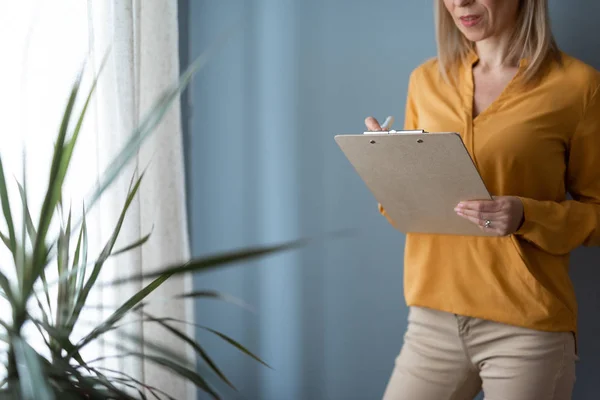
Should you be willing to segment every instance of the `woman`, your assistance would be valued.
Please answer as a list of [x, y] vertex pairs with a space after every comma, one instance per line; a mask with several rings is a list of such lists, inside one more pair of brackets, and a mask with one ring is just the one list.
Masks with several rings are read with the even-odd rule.
[[[420, 234], [407, 234], [405, 253], [405, 298], [411, 310], [404, 344], [384, 396], [386, 400], [431, 400], [472, 399], [482, 388], [487, 400], [570, 400], [575, 379], [577, 302], [568, 273], [569, 252], [581, 245], [600, 245], [600, 72], [559, 51], [550, 31], [547, 0], [437, 0], [438, 57], [421, 65], [410, 76], [404, 129], [423, 129], [427, 131], [458, 131], [491, 193], [495, 195], [494, 201], [467, 201], [456, 206], [456, 213], [498, 236], [469, 237]], [[375, 118], [366, 119], [368, 130], [381, 130]], [[574, 200], [565, 199], [568, 191]]]

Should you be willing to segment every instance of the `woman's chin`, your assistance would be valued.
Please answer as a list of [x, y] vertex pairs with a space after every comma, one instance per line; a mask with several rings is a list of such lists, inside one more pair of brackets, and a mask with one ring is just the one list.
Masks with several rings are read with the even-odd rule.
[[481, 32], [466, 32], [462, 31], [463, 34], [466, 39], [471, 42], [478, 42], [484, 40], [487, 36]]
[[480, 24], [474, 27], [465, 27], [461, 25], [457, 25], [459, 29], [466, 39], [472, 42], [478, 42], [483, 40], [489, 37], [489, 33], [483, 24]]

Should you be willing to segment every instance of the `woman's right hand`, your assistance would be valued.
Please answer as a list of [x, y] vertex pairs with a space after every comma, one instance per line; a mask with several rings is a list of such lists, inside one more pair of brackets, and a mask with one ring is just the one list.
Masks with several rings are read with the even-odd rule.
[[373, 117], [370, 116], [365, 119], [365, 124], [368, 131], [381, 131], [383, 130], [380, 125], [378, 121]]

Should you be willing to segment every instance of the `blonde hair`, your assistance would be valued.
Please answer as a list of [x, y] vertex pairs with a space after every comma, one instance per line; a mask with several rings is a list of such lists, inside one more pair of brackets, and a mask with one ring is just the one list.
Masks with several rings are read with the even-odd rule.
[[[511, 44], [507, 58], [516, 61], [523, 59], [527, 59], [527, 65], [522, 76], [525, 83], [531, 82], [540, 77], [548, 59], [553, 59], [560, 63], [560, 52], [551, 31], [548, 4], [548, 0], [520, 0], [517, 22], [511, 40]], [[474, 48], [474, 44], [467, 39], [457, 27], [452, 17], [446, 8], [443, 0], [433, 0], [437, 3], [435, 9], [436, 33], [438, 53], [438, 62], [441, 74], [447, 81], [450, 77], [455, 78], [459, 65], [465, 61]]]

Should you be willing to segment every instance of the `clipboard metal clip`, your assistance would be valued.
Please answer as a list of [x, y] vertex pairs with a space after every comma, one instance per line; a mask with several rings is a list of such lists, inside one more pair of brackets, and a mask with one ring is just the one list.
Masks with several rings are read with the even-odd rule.
[[421, 129], [422, 130], [399, 130], [379, 131], [366, 131], [362, 133], [364, 134], [420, 134], [427, 133], [426, 131]]
[[391, 130], [390, 129], [389, 134], [395, 134], [393, 133], [402, 134], [418, 134], [427, 133], [426, 131], [421, 129], [422, 130]]

